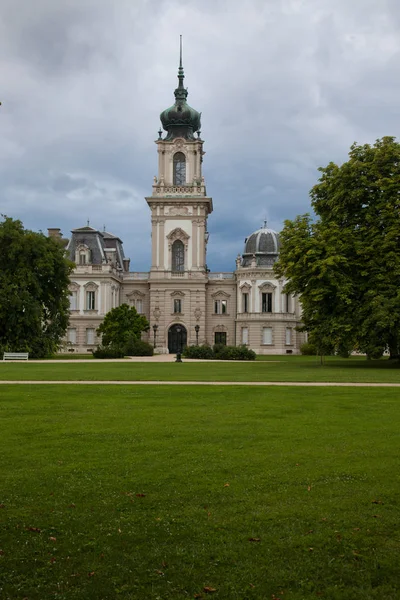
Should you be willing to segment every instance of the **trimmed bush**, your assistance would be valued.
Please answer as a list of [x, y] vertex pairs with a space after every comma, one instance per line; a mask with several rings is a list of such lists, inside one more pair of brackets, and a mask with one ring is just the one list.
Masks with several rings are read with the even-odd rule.
[[139, 339], [130, 339], [124, 348], [124, 352], [126, 356], [153, 356], [154, 352], [153, 346], [151, 344]]
[[210, 346], [206, 345], [202, 345], [198, 346], [188, 346], [184, 348], [182, 355], [187, 358], [200, 359], [213, 359], [215, 358], [213, 350]]
[[300, 351], [302, 355], [312, 356], [316, 356], [317, 354], [317, 350], [315, 345], [309, 342], [304, 342], [300, 347]]
[[217, 360], [256, 360], [256, 353], [252, 350], [248, 348], [244, 345], [236, 346], [225, 346], [220, 344], [214, 346], [214, 353]]
[[124, 349], [119, 346], [113, 345], [107, 346], [98, 346], [97, 349], [92, 351], [94, 358], [102, 359], [123, 358], [125, 355]]
[[255, 360], [256, 356], [255, 352], [245, 346], [226, 346], [222, 344], [216, 344], [212, 349], [209, 345], [197, 346], [192, 346], [184, 348], [183, 356], [187, 358], [200, 359], [229, 360]]

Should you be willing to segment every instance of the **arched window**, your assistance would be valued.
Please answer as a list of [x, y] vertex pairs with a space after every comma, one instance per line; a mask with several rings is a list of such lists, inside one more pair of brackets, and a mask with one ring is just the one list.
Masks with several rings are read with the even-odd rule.
[[172, 271], [177, 272], [184, 272], [184, 243], [180, 240], [176, 240], [172, 245]]
[[185, 155], [181, 152], [176, 152], [173, 158], [173, 183], [178, 186], [182, 186], [186, 184], [186, 160]]

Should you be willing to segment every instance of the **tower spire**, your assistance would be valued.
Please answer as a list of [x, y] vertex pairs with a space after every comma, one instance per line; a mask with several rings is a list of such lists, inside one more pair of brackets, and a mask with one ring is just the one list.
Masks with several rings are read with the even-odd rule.
[[178, 81], [179, 79], [178, 89], [184, 89], [184, 83], [183, 85], [184, 77], [184, 73], [182, 61], [182, 35], [180, 35], [180, 58], [178, 72]]

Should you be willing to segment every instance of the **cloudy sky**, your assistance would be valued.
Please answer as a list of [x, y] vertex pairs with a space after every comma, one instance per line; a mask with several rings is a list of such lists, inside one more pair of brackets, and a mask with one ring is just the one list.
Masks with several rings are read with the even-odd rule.
[[131, 257], [131, 270], [148, 270], [150, 263], [150, 216], [144, 197], [150, 194], [157, 163], [156, 140], [160, 111], [172, 104], [178, 64], [179, 34], [184, 35], [184, 64], [190, 104], [202, 113], [202, 137], [205, 141], [204, 171], [208, 193], [213, 197], [214, 211], [209, 219], [210, 240], [207, 264], [213, 270], [233, 270], [236, 254], [242, 251], [244, 239], [267, 218], [269, 226], [279, 230], [285, 219], [310, 211], [309, 190], [318, 179], [318, 166], [345, 161], [351, 142], [372, 142], [379, 137], [398, 134], [400, 86], [400, 3], [391, 0], [0, 0], [0, 212], [22, 220], [27, 228], [46, 231], [48, 227], [61, 227], [64, 234], [89, 222], [94, 227], [111, 231], [123, 238], [126, 255]]

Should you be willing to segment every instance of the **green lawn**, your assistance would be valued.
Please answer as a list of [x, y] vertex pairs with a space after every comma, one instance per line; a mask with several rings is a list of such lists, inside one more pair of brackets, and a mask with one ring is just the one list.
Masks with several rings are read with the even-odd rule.
[[[399, 390], [387, 388], [286, 388], [127, 386], [48, 386], [28, 385], [0, 387], [0, 472], [1, 490], [0, 595], [2, 599], [56, 600], [174, 600], [195, 598], [307, 600], [311, 598], [333, 600], [396, 600], [400, 597], [399, 474]], [[36, 365], [15, 365], [25, 371]]]
[[333, 357], [327, 358], [324, 365], [320, 366], [316, 357], [284, 357], [272, 357], [268, 360], [251, 362], [199, 362], [167, 363], [111, 362], [95, 361], [88, 363], [11, 363], [0, 361], [0, 379], [7, 380], [120, 380], [130, 381], [135, 380], [160, 381], [178, 380], [185, 381], [258, 381], [341, 382], [377, 382], [400, 383], [400, 363], [386, 360], [368, 361], [364, 358], [357, 358], [345, 360]]

